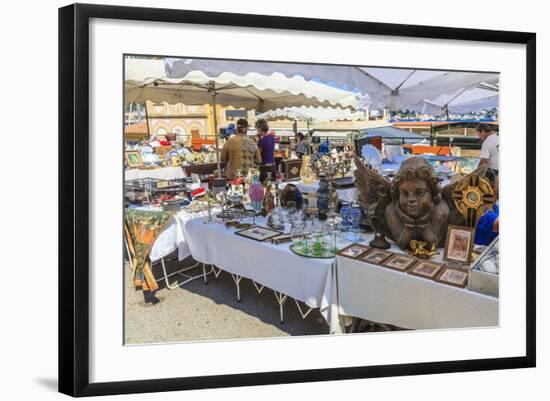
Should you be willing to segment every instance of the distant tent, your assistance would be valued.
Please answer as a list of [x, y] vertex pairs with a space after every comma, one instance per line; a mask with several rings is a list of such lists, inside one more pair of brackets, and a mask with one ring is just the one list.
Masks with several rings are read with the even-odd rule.
[[419, 141], [420, 140], [425, 139], [425, 136], [397, 128], [390, 126], [383, 126], [385, 127], [367, 128], [360, 131], [366, 133], [366, 137], [380, 136], [384, 139], [403, 139]]

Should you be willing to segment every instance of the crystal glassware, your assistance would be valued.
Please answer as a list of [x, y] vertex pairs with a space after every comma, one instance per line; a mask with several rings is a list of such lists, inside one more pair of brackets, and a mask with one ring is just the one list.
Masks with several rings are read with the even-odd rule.
[[297, 248], [296, 250], [300, 251], [304, 248], [303, 241], [304, 234], [303, 232], [303, 228], [300, 226], [294, 226], [291, 231], [291, 239], [295, 248]]

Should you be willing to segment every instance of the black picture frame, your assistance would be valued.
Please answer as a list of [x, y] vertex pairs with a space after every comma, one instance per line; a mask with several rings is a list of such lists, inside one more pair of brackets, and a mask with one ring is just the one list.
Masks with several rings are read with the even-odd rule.
[[[268, 242], [272, 239], [283, 234], [283, 232], [267, 227], [256, 226], [252, 226], [245, 229], [238, 231], [234, 232], [234, 234], [249, 239], [260, 242]], [[248, 234], [248, 230], [249, 231], [256, 228], [261, 228], [262, 230], [269, 231], [273, 234], [272, 235], [264, 239], [259, 239], [252, 236]]]
[[[536, 33], [394, 24], [210, 12], [97, 5], [77, 4], [59, 8], [59, 247], [59, 391], [72, 396], [88, 396], [242, 386], [364, 378], [534, 367], [536, 363], [536, 291], [535, 287], [536, 277], [536, 199]], [[89, 381], [89, 264], [89, 184], [88, 180], [89, 166], [89, 99], [89, 24], [91, 18], [150, 21], [311, 31], [350, 34], [361, 34], [522, 44], [526, 46], [526, 112], [527, 154], [526, 183], [527, 187], [526, 234], [526, 354], [518, 357], [404, 364], [258, 373], [94, 383]]]

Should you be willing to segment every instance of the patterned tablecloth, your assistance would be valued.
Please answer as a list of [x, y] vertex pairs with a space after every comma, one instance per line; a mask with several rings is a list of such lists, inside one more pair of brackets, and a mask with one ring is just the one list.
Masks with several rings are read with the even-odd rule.
[[125, 214], [125, 231], [130, 251], [133, 255], [132, 260], [132, 269], [134, 273], [134, 281], [135, 285], [147, 289], [153, 290], [159, 287], [152, 276], [149, 255], [151, 250], [157, 238], [167, 225], [171, 217], [170, 213], [159, 211], [148, 211], [133, 209], [126, 209]]

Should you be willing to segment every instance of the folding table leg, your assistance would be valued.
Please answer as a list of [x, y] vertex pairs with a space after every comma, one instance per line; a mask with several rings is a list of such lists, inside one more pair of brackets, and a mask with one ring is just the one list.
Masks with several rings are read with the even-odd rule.
[[304, 313], [302, 309], [299, 304], [299, 303], [295, 298], [294, 300], [295, 302], [298, 310], [303, 320], [305, 320], [309, 314], [310, 314], [313, 309], [312, 307], [308, 307], [310, 308]]
[[215, 277], [218, 278], [222, 271], [221, 269], [216, 270], [216, 267], [213, 265], [211, 265], [212, 271]]
[[206, 267], [204, 263], [202, 263], [203, 276], [204, 284], [208, 284], [207, 278]]
[[237, 293], [237, 299], [239, 303], [241, 301], [240, 292], [240, 282], [242, 278], [243, 277], [233, 274], [231, 274], [232, 277], [236, 285]]
[[252, 279], [253, 284], [256, 289], [259, 295], [263, 291], [264, 287], [264, 285], [259, 285], [253, 280]]
[[278, 302], [280, 311], [280, 322], [283, 323], [284, 323], [284, 312], [283, 307], [287, 299], [287, 295], [274, 291], [274, 294]]
[[[205, 277], [203, 278], [206, 279], [206, 275], [211, 273], [206, 273], [206, 272], [203, 266], [203, 274], [199, 275], [192, 276], [183, 273], [195, 269], [199, 264], [198, 262], [193, 265], [179, 270], [170, 274], [167, 274], [164, 258], [161, 258], [161, 263], [164, 277], [163, 277], [155, 281], [161, 281], [165, 279], [166, 287], [171, 290], [178, 288], [182, 285], [201, 277]], [[167, 279], [177, 274], [186, 278], [183, 282], [178, 282], [174, 285], [170, 285], [169, 280]]]

